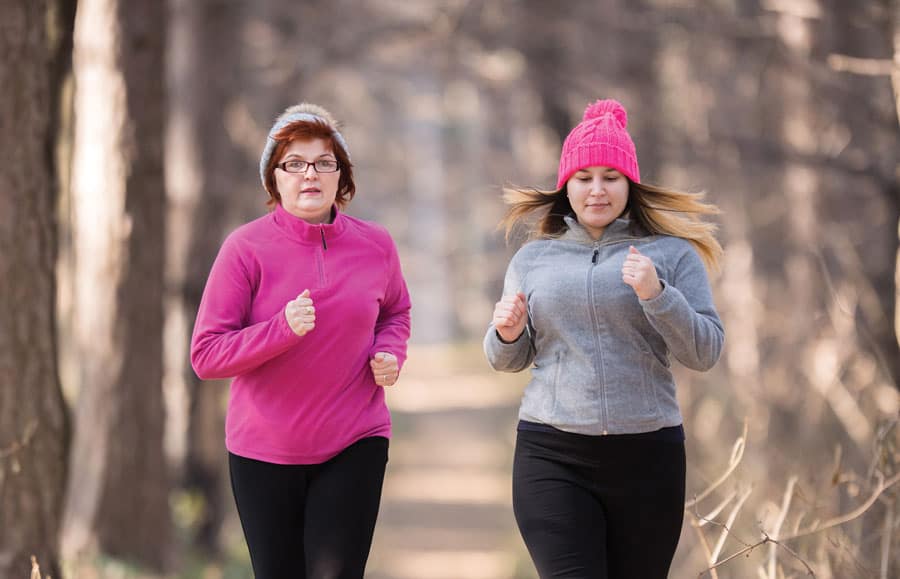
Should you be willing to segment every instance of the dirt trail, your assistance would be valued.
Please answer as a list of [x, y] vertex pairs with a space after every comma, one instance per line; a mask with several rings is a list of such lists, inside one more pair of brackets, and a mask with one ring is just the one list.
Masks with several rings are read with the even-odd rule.
[[367, 573], [369, 579], [524, 579], [535, 577], [517, 532], [511, 506], [510, 474], [517, 408], [526, 375], [503, 375], [490, 370], [478, 345], [455, 348], [419, 348], [412, 350], [401, 380], [387, 395], [395, 424], [382, 504]]

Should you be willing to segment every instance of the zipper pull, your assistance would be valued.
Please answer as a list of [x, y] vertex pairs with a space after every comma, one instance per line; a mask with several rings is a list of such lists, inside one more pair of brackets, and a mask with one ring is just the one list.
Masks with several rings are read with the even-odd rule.
[[592, 264], [596, 265], [598, 261], [599, 249], [595, 248], [593, 253], [592, 260], [591, 259]]
[[320, 232], [322, 241], [323, 249], [323, 250], [327, 250], [327, 246], [324, 234], [324, 228], [320, 226]]

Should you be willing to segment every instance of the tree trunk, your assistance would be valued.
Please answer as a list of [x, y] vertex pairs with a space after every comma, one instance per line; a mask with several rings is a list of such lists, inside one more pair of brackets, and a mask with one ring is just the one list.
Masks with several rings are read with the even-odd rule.
[[66, 478], [66, 457], [69, 441], [69, 423], [61, 391], [56, 358], [55, 311], [57, 236], [55, 213], [57, 164], [54, 156], [63, 80], [70, 63], [74, 2], [19, 0], [0, 4], [0, 22], [4, 22], [0, 43], [0, 86], [5, 87], [0, 109], [4, 137], [0, 142], [0, 242], [0, 278], [5, 283], [0, 302], [0, 577], [26, 577], [31, 569], [29, 558], [35, 556], [45, 572], [60, 578], [58, 537]]
[[76, 24], [75, 51], [76, 98], [75, 159], [72, 188], [76, 269], [75, 334], [82, 362], [64, 546], [67, 554], [98, 551], [158, 569], [165, 568], [170, 539], [169, 480], [163, 449], [164, 412], [162, 390], [163, 269], [165, 193], [162, 164], [165, 105], [163, 58], [166, 17], [163, 3], [126, 4], [115, 0], [87, 0], [80, 5]]
[[[252, 162], [248, 163], [228, 130], [227, 110], [238, 102], [235, 86], [244, 86], [243, 67], [239, 66], [241, 44], [236, 40], [242, 17], [241, 4], [222, 0], [174, 0], [182, 29], [173, 43], [173, 115], [177, 140], [171, 160], [177, 197], [170, 230], [186, 250], [173, 257], [169, 272], [174, 282], [173, 308], [182, 312], [184, 342], [186, 351], [208, 273], [222, 241], [229, 228], [248, 220], [244, 207], [251, 204], [257, 208], [257, 215], [263, 213], [266, 199]], [[228, 506], [227, 465], [224, 444], [224, 411], [228, 388], [226, 381], [200, 381], [187, 363], [187, 357], [182, 351], [172, 362], [178, 364], [187, 402], [183, 473], [181, 479], [184, 488], [204, 501], [199, 520], [194, 522], [192, 541], [195, 547], [213, 555], [221, 549], [220, 533]], [[252, 193], [244, 193], [249, 178]]]

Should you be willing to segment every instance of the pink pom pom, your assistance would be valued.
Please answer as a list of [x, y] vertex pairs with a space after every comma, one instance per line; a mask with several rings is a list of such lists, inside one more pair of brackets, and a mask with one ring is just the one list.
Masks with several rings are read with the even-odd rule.
[[603, 100], [598, 100], [594, 103], [588, 106], [585, 111], [583, 116], [583, 120], [587, 120], [593, 118], [599, 118], [605, 115], [612, 115], [623, 128], [627, 127], [627, 113], [624, 107], [617, 101], [613, 99], [607, 99]]

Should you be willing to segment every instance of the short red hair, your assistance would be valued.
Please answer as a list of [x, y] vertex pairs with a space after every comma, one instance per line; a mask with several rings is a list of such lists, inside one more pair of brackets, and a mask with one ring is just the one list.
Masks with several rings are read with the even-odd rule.
[[267, 206], [271, 207], [281, 202], [281, 197], [277, 189], [274, 174], [275, 166], [290, 144], [295, 141], [309, 141], [317, 139], [323, 140], [335, 156], [339, 165], [340, 175], [335, 202], [342, 211], [349, 203], [355, 195], [355, 184], [353, 179], [352, 164], [348, 154], [335, 138], [331, 127], [324, 121], [304, 121], [290, 123], [275, 134], [272, 138], [277, 142], [265, 171], [265, 186], [269, 196]]

